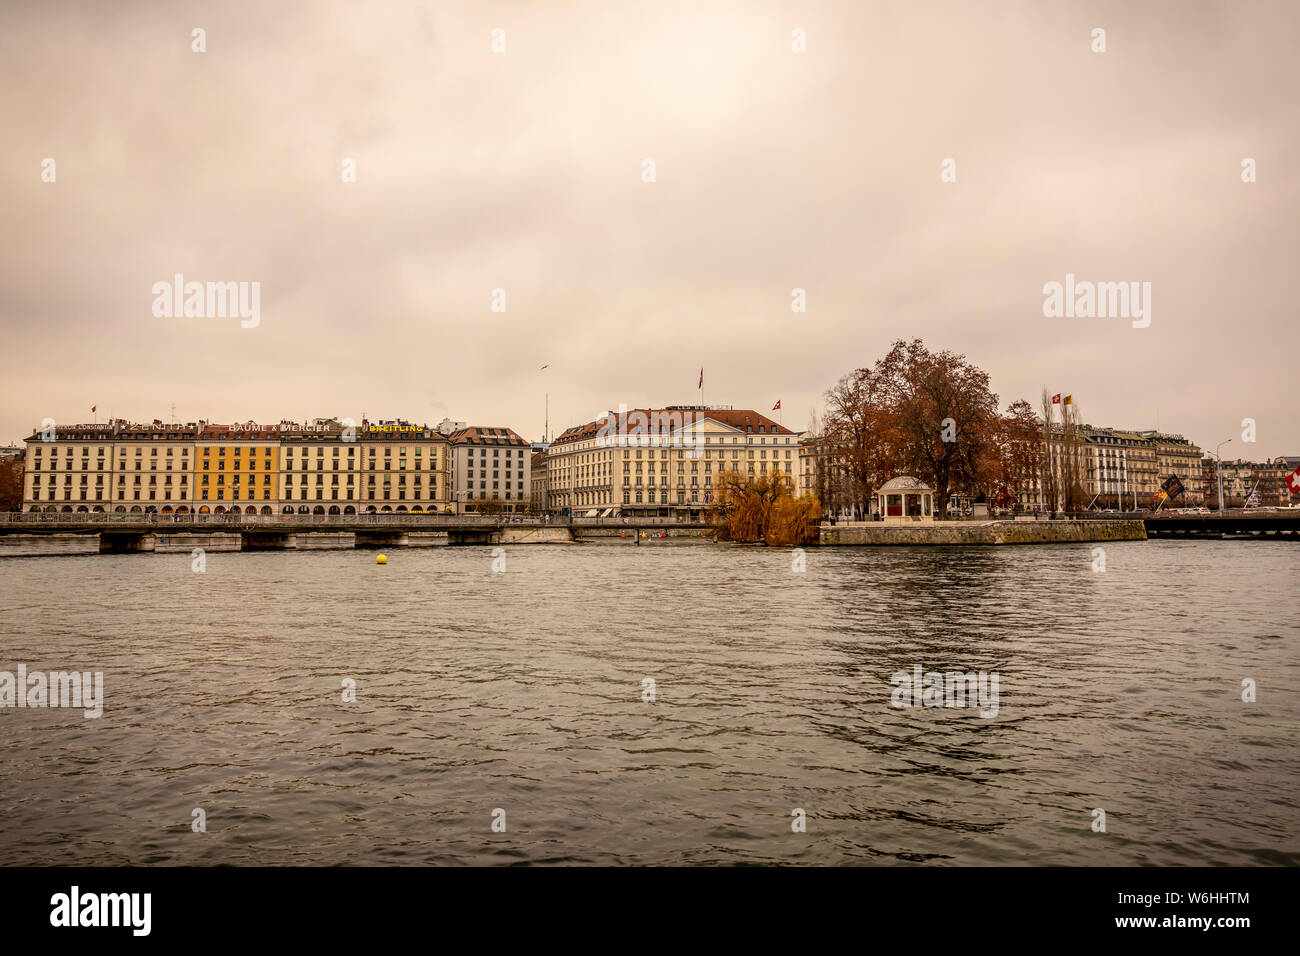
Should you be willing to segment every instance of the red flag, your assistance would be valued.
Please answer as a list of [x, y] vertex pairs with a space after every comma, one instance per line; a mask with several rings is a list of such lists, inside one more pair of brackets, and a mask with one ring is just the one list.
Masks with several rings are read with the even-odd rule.
[[703, 379], [703, 367], [700, 371], [699, 382], [697, 388], [702, 389]]
[[1286, 481], [1291, 494], [1300, 494], [1300, 466], [1294, 471], [1288, 475]]
[[96, 406], [92, 406], [92, 413], [96, 412], [97, 408]]
[[1057, 392], [1052, 398], [1052, 404], [1060, 404], [1061, 400], [1061, 394]]
[[779, 399], [774, 406], [772, 410], [779, 410], [781, 407], [781, 402]]

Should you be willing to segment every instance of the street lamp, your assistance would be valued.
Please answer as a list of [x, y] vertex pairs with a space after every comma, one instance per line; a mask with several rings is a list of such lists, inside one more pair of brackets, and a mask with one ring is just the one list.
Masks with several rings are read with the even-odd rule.
[[1223, 445], [1231, 442], [1231, 438], [1219, 443], [1216, 447], [1215, 455], [1216, 457], [1216, 471], [1218, 490], [1218, 511], [1221, 516], [1224, 510], [1223, 485], [1221, 467], [1221, 458], [1219, 452]]

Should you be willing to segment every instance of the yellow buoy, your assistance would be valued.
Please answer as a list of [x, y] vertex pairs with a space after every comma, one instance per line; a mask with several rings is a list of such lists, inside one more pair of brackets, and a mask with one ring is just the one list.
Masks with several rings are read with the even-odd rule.
[[376, 564], [382, 565], [386, 565], [387, 559], [385, 555], [382, 553], [376, 556]]

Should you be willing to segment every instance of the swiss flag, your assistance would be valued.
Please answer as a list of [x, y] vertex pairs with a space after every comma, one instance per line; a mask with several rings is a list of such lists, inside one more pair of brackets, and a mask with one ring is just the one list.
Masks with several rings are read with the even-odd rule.
[[1297, 469], [1287, 476], [1287, 484], [1291, 494], [1300, 494], [1300, 466]]
[[1052, 398], [1052, 404], [1060, 404], [1061, 400], [1061, 394], [1057, 392]]

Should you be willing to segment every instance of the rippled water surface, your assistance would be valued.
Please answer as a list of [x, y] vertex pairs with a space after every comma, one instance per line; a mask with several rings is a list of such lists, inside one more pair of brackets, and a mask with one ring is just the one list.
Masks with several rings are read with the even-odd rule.
[[[1108, 543], [1105, 573], [1093, 573], [1091, 546], [809, 550], [806, 573], [792, 573], [790, 552], [702, 543], [508, 547], [505, 573], [493, 573], [490, 548], [395, 549], [381, 568], [370, 551], [208, 554], [205, 573], [192, 573], [190, 554], [0, 558], [1, 669], [103, 671], [106, 711], [97, 721], [63, 709], [0, 709], [0, 863], [184, 864], [583, 863], [1300, 864], [1300, 666], [1296, 665], [1300, 546], [1280, 542]], [[1000, 711], [890, 707], [892, 673], [913, 669], [997, 671]], [[1106, 810], [1107, 833], [1092, 832], [1093, 808]], [[1258, 701], [1241, 702], [1245, 678], [1258, 682]], [[193, 809], [205, 809], [207, 833], [191, 831]], [[343, 679], [356, 680], [357, 702], [341, 701]], [[806, 811], [807, 833], [791, 832], [794, 809]], [[494, 809], [506, 811], [506, 833], [491, 831]], [[643, 679], [655, 681], [656, 701], [643, 701]]]

